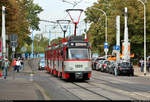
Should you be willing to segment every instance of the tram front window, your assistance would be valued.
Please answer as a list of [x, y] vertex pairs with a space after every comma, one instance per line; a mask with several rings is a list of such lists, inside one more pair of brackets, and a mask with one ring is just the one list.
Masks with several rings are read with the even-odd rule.
[[73, 49], [69, 49], [69, 57], [68, 55], [69, 59], [89, 59], [89, 56], [88, 49], [79, 49], [71, 48]]

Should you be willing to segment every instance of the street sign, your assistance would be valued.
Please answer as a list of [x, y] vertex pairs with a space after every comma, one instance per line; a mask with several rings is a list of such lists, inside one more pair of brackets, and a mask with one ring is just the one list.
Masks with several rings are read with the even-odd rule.
[[114, 47], [113, 45], [113, 50], [118, 50], [116, 51], [120, 50], [120, 46], [119, 45], [115, 45]]
[[120, 46], [118, 45], [116, 45], [116, 50], [120, 50]]
[[12, 51], [15, 52], [15, 47], [12, 47]]
[[108, 50], [108, 42], [104, 42], [104, 49], [107, 48]]
[[10, 36], [10, 41], [17, 41], [18, 37], [18, 35], [17, 34], [13, 34], [11, 35]]
[[108, 42], [104, 42], [104, 45], [108, 45]]
[[10, 44], [11, 47], [17, 47], [18, 43], [15, 41], [11, 41]]

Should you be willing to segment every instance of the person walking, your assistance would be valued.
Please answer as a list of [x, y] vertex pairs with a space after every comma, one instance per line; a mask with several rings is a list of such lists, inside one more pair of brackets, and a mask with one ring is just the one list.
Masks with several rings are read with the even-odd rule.
[[15, 57], [11, 64], [12, 68], [13, 66], [13, 71], [16, 71], [16, 60]]
[[18, 73], [21, 65], [21, 64], [19, 60], [20, 59], [17, 59], [16, 64], [16, 68]]
[[140, 68], [141, 72], [143, 72], [144, 66], [144, 60], [142, 58], [140, 61]]
[[24, 68], [24, 65], [23, 58], [20, 59], [21, 66], [21, 70], [25, 69]]
[[8, 72], [9, 62], [7, 58], [5, 58], [2, 62], [3, 75], [4, 79], [6, 79]]
[[147, 71], [150, 72], [150, 59], [148, 59], [147, 64]]

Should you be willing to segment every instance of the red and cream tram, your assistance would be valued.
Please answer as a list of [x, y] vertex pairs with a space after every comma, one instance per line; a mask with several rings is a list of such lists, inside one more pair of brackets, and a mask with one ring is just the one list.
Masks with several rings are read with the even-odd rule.
[[57, 45], [54, 43], [46, 49], [45, 53], [46, 65], [46, 70], [52, 74], [63, 79], [81, 79], [86, 80], [90, 79], [91, 75], [92, 68], [91, 67], [91, 49], [89, 44], [87, 40], [88, 39], [85, 39], [81, 36], [74, 36], [67, 40], [64, 37]]

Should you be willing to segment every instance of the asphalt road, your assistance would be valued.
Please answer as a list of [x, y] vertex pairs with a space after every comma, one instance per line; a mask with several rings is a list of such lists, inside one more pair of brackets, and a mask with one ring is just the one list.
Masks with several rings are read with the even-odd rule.
[[[10, 81], [15, 79], [17, 84], [17, 81], [22, 80], [24, 83], [28, 81], [29, 87], [30, 85], [29, 89], [26, 89], [26, 93], [28, 92], [30, 88], [34, 88], [35, 91], [32, 93], [34, 97], [30, 98], [28, 94], [28, 96], [21, 97], [18, 99], [23, 99], [27, 100], [31, 99], [40, 100], [150, 100], [150, 77], [134, 76], [135, 77], [129, 76], [117, 76], [117, 77], [111, 74], [105, 73], [103, 73], [99, 71], [92, 71], [92, 77], [90, 80], [86, 81], [80, 81], [70, 82], [63, 80], [60, 79], [50, 74], [45, 71], [39, 71], [38, 68], [38, 63], [39, 59], [33, 59], [35, 60], [31, 60], [25, 61], [25, 66], [24, 70], [19, 73], [12, 74], [14, 73], [10, 71], [7, 81], [10, 82]], [[15, 94], [19, 94], [17, 90]], [[0, 90], [2, 90], [1, 87]], [[13, 98], [8, 98], [11, 99]]]
[[[36, 73], [34, 77], [35, 77], [34, 81], [44, 89], [47, 96], [52, 100], [150, 100], [150, 77], [143, 77], [133, 76], [135, 77], [129, 76], [117, 76], [117, 77], [111, 74], [99, 72], [100, 71], [93, 71], [92, 73], [92, 77], [90, 80], [82, 82], [80, 81], [72, 82], [68, 82], [60, 79], [50, 74], [45, 71], [39, 71], [38, 72], [37, 67], [32, 67], [32, 68], [35, 72]], [[36, 66], [38, 61], [34, 62], [33, 60], [34, 65], [33, 63], [32, 65]]]

